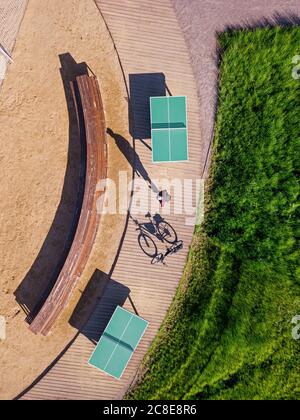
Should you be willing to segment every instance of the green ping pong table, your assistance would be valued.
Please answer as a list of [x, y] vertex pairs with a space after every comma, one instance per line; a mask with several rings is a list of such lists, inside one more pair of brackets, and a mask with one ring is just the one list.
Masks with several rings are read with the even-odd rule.
[[89, 365], [93, 366], [103, 371], [116, 379], [120, 379], [124, 371], [147, 328], [148, 322], [136, 315], [118, 306], [112, 316], [89, 361]]
[[188, 161], [188, 140], [187, 117], [187, 101], [185, 96], [179, 96], [175, 97], [171, 96], [166, 96], [162, 97], [150, 97], [151, 126], [152, 148], [152, 160], [156, 163]]

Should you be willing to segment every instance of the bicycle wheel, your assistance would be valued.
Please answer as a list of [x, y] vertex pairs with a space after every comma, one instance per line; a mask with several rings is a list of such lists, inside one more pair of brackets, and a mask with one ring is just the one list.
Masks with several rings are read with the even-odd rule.
[[172, 244], [176, 242], [177, 242], [177, 234], [173, 228], [170, 224], [164, 221], [160, 221], [157, 225], [157, 230], [158, 228], [159, 233], [163, 239], [164, 240], [168, 243]]
[[148, 256], [152, 258], [154, 258], [157, 254], [157, 247], [153, 240], [150, 236], [141, 233], [138, 238], [139, 245], [143, 252]]
[[159, 254], [158, 254], [152, 259], [151, 263], [154, 264], [162, 262], [163, 264], [163, 258], [164, 258], [162, 253]]

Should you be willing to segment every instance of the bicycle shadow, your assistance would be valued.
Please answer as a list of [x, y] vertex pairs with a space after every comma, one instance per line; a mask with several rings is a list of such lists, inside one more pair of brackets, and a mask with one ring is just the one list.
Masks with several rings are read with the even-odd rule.
[[158, 247], [157, 243], [166, 244], [172, 245], [178, 242], [178, 236], [176, 231], [171, 224], [166, 221], [161, 215], [157, 213], [153, 216], [149, 213], [144, 216], [148, 219], [144, 222], [140, 222], [136, 219], [130, 214], [129, 216], [135, 225], [138, 232], [138, 242], [139, 246], [145, 255], [152, 259], [158, 256]]

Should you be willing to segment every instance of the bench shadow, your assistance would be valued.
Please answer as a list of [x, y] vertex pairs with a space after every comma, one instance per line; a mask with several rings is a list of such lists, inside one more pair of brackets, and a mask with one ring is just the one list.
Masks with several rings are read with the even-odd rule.
[[75, 80], [77, 76], [88, 74], [88, 68], [86, 63], [77, 63], [68, 52], [59, 56], [61, 67], [60, 71], [68, 110], [69, 120], [69, 137], [68, 156], [63, 188], [60, 202], [50, 229], [39, 253], [35, 261], [26, 275], [14, 293], [16, 300], [27, 316], [26, 321], [30, 323], [43, 305], [53, 287], [62, 268], [69, 252], [76, 232], [83, 200], [85, 179], [86, 149], [84, 129], [82, 129], [83, 119], [82, 109], [78, 109], [80, 124], [78, 122], [76, 110], [70, 86], [70, 82]]
[[167, 87], [165, 75], [162, 73], [147, 73], [143, 74], [129, 74], [129, 92], [130, 96], [129, 105], [129, 121], [130, 133], [133, 138], [143, 140], [151, 138], [150, 107], [150, 97], [161, 96], [166, 96], [166, 90], [170, 93]]

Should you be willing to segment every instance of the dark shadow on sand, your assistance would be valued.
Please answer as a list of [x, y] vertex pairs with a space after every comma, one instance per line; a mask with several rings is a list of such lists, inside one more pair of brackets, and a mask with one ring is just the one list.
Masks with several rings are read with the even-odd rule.
[[82, 109], [79, 109], [79, 115], [81, 122], [79, 129], [75, 106], [70, 87], [70, 81], [74, 81], [76, 76], [88, 74], [88, 69], [86, 63], [76, 63], [72, 56], [68, 53], [59, 56], [61, 66], [60, 70], [63, 84], [69, 116], [69, 144], [68, 157], [63, 188], [61, 196], [61, 200], [57, 209], [54, 220], [41, 249], [35, 261], [18, 288], [14, 293], [17, 301], [27, 315], [27, 322], [31, 322], [40, 309], [47, 298], [54, 285], [68, 255], [76, 232], [83, 200], [86, 168], [86, 145], [84, 133], [86, 131], [82, 128], [83, 120]]

